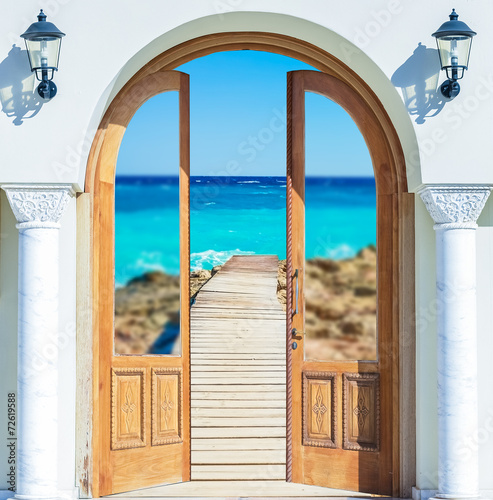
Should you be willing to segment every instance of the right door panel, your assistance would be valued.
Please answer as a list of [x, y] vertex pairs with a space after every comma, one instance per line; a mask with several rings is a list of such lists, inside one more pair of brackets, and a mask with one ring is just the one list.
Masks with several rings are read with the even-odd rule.
[[364, 137], [373, 160], [379, 156], [374, 150], [382, 145], [381, 139], [375, 136], [367, 110], [348, 86], [333, 76], [315, 71], [296, 71], [288, 74], [288, 131], [287, 230], [288, 239], [287, 258], [287, 291], [288, 365], [288, 428], [288, 462], [292, 459], [292, 469], [288, 468], [288, 480], [339, 489], [392, 496], [395, 491], [398, 449], [394, 449], [398, 406], [398, 376], [393, 333], [392, 295], [395, 235], [393, 224], [393, 195], [385, 193], [384, 184], [377, 183], [376, 203], [377, 243], [373, 272], [375, 292], [373, 311], [379, 321], [366, 332], [367, 343], [351, 350], [350, 335], [342, 335], [325, 350], [328, 345], [319, 340], [323, 335], [307, 318], [307, 311], [313, 308], [309, 301], [317, 298], [330, 302], [331, 296], [310, 287], [312, 273], [305, 260], [306, 231], [305, 218], [307, 203], [305, 187], [305, 92], [312, 92], [325, 96], [343, 107], [355, 121]]

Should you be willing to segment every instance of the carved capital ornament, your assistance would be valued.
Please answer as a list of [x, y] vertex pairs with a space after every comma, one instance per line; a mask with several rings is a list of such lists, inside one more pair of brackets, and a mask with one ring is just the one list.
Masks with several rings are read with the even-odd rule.
[[430, 185], [425, 187], [418, 192], [435, 223], [435, 229], [475, 229], [477, 226], [476, 222], [483, 209], [490, 194], [492, 186], [484, 185]]
[[3, 185], [2, 188], [6, 193], [11, 207], [18, 222], [17, 226], [19, 229], [38, 228], [58, 228], [60, 219], [70, 199], [75, 193], [71, 185], [24, 185], [20, 184], [18, 185]]

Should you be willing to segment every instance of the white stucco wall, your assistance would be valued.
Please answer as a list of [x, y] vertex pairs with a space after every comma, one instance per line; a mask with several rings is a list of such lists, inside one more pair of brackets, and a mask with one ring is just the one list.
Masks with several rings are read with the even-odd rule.
[[[431, 35], [446, 18], [451, 8], [449, 1], [376, 0], [368, 5], [355, 0], [335, 3], [318, 0], [299, 1], [223, 0], [188, 0], [179, 4], [149, 0], [140, 4], [106, 1], [50, 0], [46, 3], [31, 0], [12, 4], [0, 21], [0, 31], [6, 35], [0, 41], [0, 49], [5, 59], [1, 62], [9, 74], [0, 79], [0, 94], [5, 108], [0, 120], [0, 136], [10, 144], [30, 144], [20, 159], [15, 148], [3, 150], [0, 182], [42, 181], [47, 182], [64, 181], [82, 185], [89, 143], [108, 101], [138, 68], [165, 49], [185, 40], [208, 33], [235, 30], [259, 30], [283, 33], [309, 41], [333, 53], [364, 77], [381, 99], [395, 123], [409, 159], [411, 187], [416, 188], [420, 182], [485, 182], [493, 180], [493, 171], [486, 166], [487, 153], [492, 153], [493, 145], [483, 143], [477, 133], [479, 122], [484, 136], [493, 133], [493, 76], [488, 57], [493, 40], [489, 25], [493, 12], [493, 4], [487, 0], [459, 1], [454, 4], [459, 13], [480, 35], [474, 40], [470, 69], [462, 83], [463, 92], [459, 99], [447, 105], [438, 115], [419, 124], [408, 119], [398, 93], [390, 82], [394, 74], [407, 60], [420, 43], [430, 48], [436, 47]], [[12, 55], [12, 44], [25, 49], [19, 36], [34, 19], [38, 8], [43, 5], [50, 19], [68, 34], [63, 42], [59, 73], [55, 77], [60, 92], [53, 101], [44, 105], [37, 115], [16, 126], [12, 124], [15, 119], [9, 111], [9, 98], [13, 87], [18, 110], [21, 97], [18, 90], [21, 80], [27, 95], [33, 84], [25, 54]], [[416, 81], [416, 70], [405, 72], [399, 83]], [[416, 158], [414, 133], [418, 139], [421, 159]], [[468, 150], [452, 147], [459, 142], [472, 145]], [[21, 161], [24, 168], [12, 168]], [[39, 150], [52, 152], [40, 156]]]
[[[0, 182], [69, 182], [83, 189], [87, 156], [96, 127], [113, 96], [140, 67], [166, 49], [184, 41], [208, 33], [243, 30], [278, 32], [303, 39], [332, 52], [362, 76], [378, 95], [397, 128], [407, 159], [409, 185], [413, 191], [423, 183], [493, 183], [493, 169], [490, 165], [493, 152], [493, 71], [491, 63], [493, 4], [490, 0], [457, 0], [453, 5], [447, 0], [388, 0], [329, 2], [322, 0], [185, 0], [181, 2], [94, 0], [28, 0], [9, 3], [0, 20], [0, 176]], [[430, 490], [436, 488], [436, 330], [433, 310], [434, 290], [434, 234], [431, 220], [418, 197], [416, 204], [417, 253], [416, 257], [417, 321], [417, 409], [418, 487]], [[438, 62], [418, 58], [421, 47], [436, 48], [431, 34], [446, 18], [453, 6], [478, 35], [473, 43], [470, 69], [461, 83], [462, 91], [457, 100], [446, 104], [436, 116], [424, 116], [406, 108], [399, 85], [418, 83], [423, 66], [441, 84], [444, 74], [436, 75]], [[15, 386], [16, 287], [17, 235], [9, 205], [2, 194], [0, 254], [0, 319], [2, 342], [0, 356], [0, 489], [5, 487], [7, 466], [3, 438], [5, 431], [5, 394]], [[480, 407], [480, 426], [486, 427], [493, 407], [491, 350], [493, 346], [491, 302], [493, 298], [493, 205], [491, 199], [480, 221], [478, 236], [478, 259]], [[62, 43], [60, 70], [55, 79], [59, 91], [55, 99], [40, 108], [32, 94], [33, 82], [20, 34], [34, 21], [40, 6], [67, 36]], [[61, 489], [68, 490], [74, 486], [74, 456], [75, 344], [71, 336], [61, 355], [60, 391], [62, 402], [59, 421], [63, 422], [60, 465]], [[68, 331], [75, 317], [75, 200], [62, 219], [61, 242], [61, 331]], [[493, 491], [493, 477], [489, 471], [493, 458], [493, 440], [488, 436], [479, 443], [481, 459], [481, 489]], [[39, 110], [33, 117], [22, 116], [30, 108]]]

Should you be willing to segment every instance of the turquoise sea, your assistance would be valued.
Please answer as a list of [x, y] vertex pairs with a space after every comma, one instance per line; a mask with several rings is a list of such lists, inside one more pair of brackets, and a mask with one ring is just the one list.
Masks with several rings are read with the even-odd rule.
[[[211, 267], [226, 262], [233, 254], [276, 254], [283, 260], [286, 255], [286, 179], [282, 177], [192, 177], [190, 190], [191, 210], [191, 270]], [[116, 286], [122, 286], [130, 279], [152, 270], [159, 270], [172, 274], [179, 274], [178, 177], [122, 176], [116, 179], [115, 207], [116, 213], [115, 246], [116, 250], [115, 273]], [[362, 248], [376, 242], [376, 210], [374, 178], [336, 177], [307, 177], [305, 182], [306, 200], [306, 257], [327, 257], [335, 259], [352, 257]]]

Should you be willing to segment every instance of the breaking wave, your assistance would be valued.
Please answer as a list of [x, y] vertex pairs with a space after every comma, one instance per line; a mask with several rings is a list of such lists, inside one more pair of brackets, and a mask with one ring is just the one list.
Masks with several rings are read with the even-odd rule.
[[226, 263], [228, 259], [235, 255], [253, 255], [256, 253], [252, 251], [243, 251], [239, 249], [222, 251], [218, 251], [211, 249], [205, 251], [191, 254], [191, 267], [192, 271], [203, 269], [212, 269], [212, 267]]

